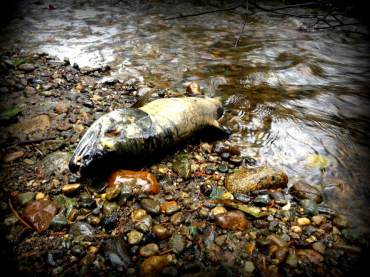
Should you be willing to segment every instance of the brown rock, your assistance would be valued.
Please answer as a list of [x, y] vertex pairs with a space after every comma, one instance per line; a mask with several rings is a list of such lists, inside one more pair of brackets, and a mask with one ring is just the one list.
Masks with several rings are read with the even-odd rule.
[[154, 256], [150, 257], [143, 261], [143, 262], [140, 267], [140, 276], [150, 277], [159, 276], [161, 272], [166, 266], [170, 265], [173, 259], [174, 258], [170, 255], [165, 255], [161, 256]]
[[303, 259], [305, 259], [312, 263], [318, 264], [324, 261], [324, 259], [322, 255], [316, 251], [311, 249], [301, 249], [296, 251], [297, 255], [298, 256]]
[[59, 114], [63, 113], [67, 113], [69, 108], [69, 107], [66, 103], [60, 102], [55, 106], [55, 112]]
[[153, 226], [152, 230], [156, 237], [161, 240], [168, 238], [170, 235], [171, 237], [171, 232], [166, 228], [163, 226], [159, 224]]
[[8, 163], [20, 158], [24, 156], [24, 152], [22, 151], [16, 151], [5, 155], [3, 159], [3, 162]]
[[193, 81], [194, 82], [192, 82], [187, 86], [186, 91], [187, 92], [190, 94], [195, 95], [201, 95], [201, 92], [200, 87], [198, 83]]
[[224, 214], [222, 214], [215, 216], [215, 221], [217, 225], [224, 229], [233, 230], [243, 230], [249, 227], [250, 226], [250, 222], [246, 219], [244, 213], [240, 211], [231, 211]]
[[50, 119], [48, 115], [40, 115], [35, 117], [34, 117], [15, 124], [9, 128], [9, 131], [12, 136], [23, 138], [26, 135], [36, 132], [36, 131], [45, 133], [50, 127], [51, 124]]
[[247, 193], [254, 190], [267, 189], [273, 189], [282, 188], [286, 186], [288, 181], [288, 177], [285, 172], [265, 167], [255, 169], [242, 169], [236, 172], [231, 174], [226, 178], [225, 183], [226, 188], [231, 192]]
[[69, 195], [67, 194], [71, 194], [75, 192], [79, 189], [81, 188], [81, 184], [77, 183], [73, 184], [67, 184], [62, 187], [62, 191], [63, 193]]
[[108, 180], [108, 187], [113, 186], [119, 184], [123, 184], [127, 185], [132, 189], [134, 194], [146, 193], [153, 194], [157, 194], [160, 189], [159, 185], [154, 175], [149, 172], [141, 171], [122, 170], [118, 170], [111, 175]]
[[162, 213], [168, 214], [172, 214], [180, 210], [180, 208], [177, 203], [176, 201], [165, 201], [160, 205], [160, 209]]
[[298, 198], [303, 199], [309, 199], [314, 201], [319, 204], [322, 200], [322, 196], [320, 190], [308, 184], [301, 182], [297, 183], [296, 183], [290, 188], [289, 192]]

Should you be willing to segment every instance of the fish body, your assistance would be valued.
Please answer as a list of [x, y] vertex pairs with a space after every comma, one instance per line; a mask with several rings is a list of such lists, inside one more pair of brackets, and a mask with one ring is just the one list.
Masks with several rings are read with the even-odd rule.
[[207, 126], [211, 126], [220, 127], [217, 120], [222, 114], [222, 105], [219, 99], [212, 98], [183, 97], [185, 98], [167, 98], [155, 100], [147, 104], [140, 108], [128, 108], [116, 110], [104, 115], [95, 121], [88, 129], [83, 136], [74, 152], [69, 164], [71, 172], [80, 172], [81, 176], [89, 176], [95, 174], [100, 167], [107, 166], [112, 160], [119, 163], [132, 162], [136, 159], [146, 158], [160, 149], [164, 147], [172, 146], [188, 138], [198, 131]]

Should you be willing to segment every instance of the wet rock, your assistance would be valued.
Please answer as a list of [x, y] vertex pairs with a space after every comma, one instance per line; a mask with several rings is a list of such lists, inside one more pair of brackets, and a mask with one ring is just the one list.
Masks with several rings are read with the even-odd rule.
[[131, 263], [131, 260], [129, 254], [127, 250], [128, 247], [123, 239], [119, 237], [112, 237], [103, 243], [102, 248], [104, 254], [106, 258], [114, 268], [115, 268], [119, 271], [122, 271], [127, 270]]
[[117, 221], [118, 221], [116, 216], [106, 216], [102, 218], [100, 224], [101, 222], [101, 226], [107, 231], [110, 231], [114, 229], [116, 225]]
[[134, 230], [130, 231], [127, 235], [128, 241], [129, 244], [134, 245], [140, 243], [140, 242], [143, 238], [143, 233], [140, 232], [136, 230]]
[[146, 215], [137, 222], [135, 224], [135, 228], [140, 231], [144, 233], [148, 233], [151, 228], [152, 223], [152, 219], [150, 215]]
[[65, 113], [67, 113], [69, 109], [69, 105], [67, 103], [59, 102], [55, 107], [55, 109], [54, 109], [56, 113], [60, 114]]
[[283, 193], [279, 191], [274, 191], [270, 193], [271, 197], [272, 197], [276, 204], [283, 205], [287, 204], [287, 202]]
[[14, 151], [16, 152], [12, 152], [7, 154], [3, 157], [3, 162], [5, 163], [9, 163], [18, 159], [24, 156], [24, 152], [22, 151]]
[[162, 270], [173, 262], [173, 257], [170, 255], [164, 255], [162, 256], [154, 256], [150, 257], [143, 261], [143, 262], [140, 267], [140, 276], [150, 277], [154, 277], [159, 276]]
[[270, 197], [268, 196], [270, 195], [265, 194], [263, 195], [259, 195], [253, 200], [253, 204], [257, 206], [267, 206], [271, 201]]
[[285, 247], [287, 246], [287, 242], [283, 240], [281, 239], [283, 238], [281, 238], [275, 234], [272, 234], [267, 237], [268, 241], [269, 240], [275, 244], [279, 247]]
[[305, 183], [301, 182], [297, 183], [296, 183], [290, 188], [289, 192], [296, 197], [300, 199], [309, 199], [317, 203], [323, 202], [322, 201], [322, 196], [320, 190], [315, 187]]
[[288, 179], [287, 175], [282, 171], [280, 171], [265, 167], [257, 169], [242, 169], [228, 176], [225, 181], [225, 185], [228, 190], [233, 193], [236, 192], [242, 193], [246, 193], [251, 191], [263, 189], [274, 189], [284, 187], [287, 185]]
[[318, 212], [318, 207], [316, 202], [310, 199], [304, 199], [300, 201], [300, 205], [303, 207], [305, 214], [310, 215], [316, 215]]
[[286, 264], [287, 264], [292, 267], [296, 267], [298, 264], [298, 259], [296, 255], [297, 254], [291, 253], [290, 253], [287, 258], [286, 260]]
[[156, 237], [161, 240], [165, 239], [171, 236], [171, 232], [165, 227], [159, 224], [153, 226], [152, 230]]
[[181, 212], [177, 212], [171, 216], [170, 221], [172, 224], [176, 226], [179, 225], [184, 222], [185, 218], [184, 219], [184, 214]]
[[214, 208], [210, 211], [209, 215], [214, 217], [221, 214], [225, 214], [227, 212], [226, 208], [225, 208], [221, 206], [218, 206]]
[[24, 89], [24, 93], [28, 96], [34, 95], [36, 92], [35, 88], [34, 88], [30, 86], [26, 86]]
[[74, 193], [80, 189], [81, 188], [81, 184], [80, 183], [76, 183], [74, 184], [67, 184], [62, 187], [62, 192], [67, 195], [73, 194]]
[[296, 253], [299, 258], [307, 260], [312, 263], [319, 264], [323, 262], [324, 260], [323, 256], [319, 253], [318, 252], [311, 249], [298, 249]]
[[106, 189], [106, 199], [108, 200], [112, 200], [119, 196], [121, 192], [121, 184], [117, 182], [115, 183], [114, 183]]
[[180, 206], [178, 205], [176, 201], [164, 201], [160, 206], [160, 208], [161, 212], [166, 214], [170, 215], [180, 210]]
[[48, 115], [38, 115], [40, 116], [33, 117], [20, 122], [15, 124], [8, 128], [11, 135], [20, 139], [24, 139], [26, 135], [37, 132], [43, 134], [45, 134], [52, 124]]
[[231, 211], [224, 214], [219, 215], [215, 217], [215, 221], [217, 225], [224, 229], [233, 230], [243, 230], [247, 228], [249, 228], [250, 224], [248, 220], [245, 217], [243, 212], [239, 211]]
[[342, 228], [346, 228], [349, 227], [349, 223], [346, 217], [342, 215], [337, 215], [333, 220], [334, 225], [338, 227], [344, 229]]
[[243, 270], [246, 274], [252, 274], [255, 269], [255, 266], [252, 261], [247, 261], [244, 263]]
[[188, 179], [191, 175], [191, 162], [187, 155], [178, 155], [173, 165], [173, 168], [175, 172], [177, 172], [180, 177], [184, 179]]
[[87, 218], [88, 223], [92, 225], [93, 226], [98, 226], [100, 224], [101, 220], [99, 217], [93, 215], [89, 215]]
[[306, 218], [302, 217], [304, 218], [298, 218], [297, 221], [298, 225], [302, 226], [309, 225], [311, 223], [310, 219]]
[[105, 201], [103, 205], [103, 214], [106, 215], [110, 215], [115, 211], [119, 209], [119, 205], [118, 207], [117, 203], [113, 202]]
[[228, 165], [224, 163], [223, 163], [219, 165], [217, 169], [219, 172], [223, 173], [227, 173], [229, 168], [228, 169]]
[[239, 156], [237, 156], [233, 155], [235, 156], [231, 156], [229, 160], [230, 163], [236, 166], [238, 166], [242, 164], [243, 160], [243, 158]]
[[94, 228], [89, 224], [85, 222], [76, 222], [72, 224], [69, 231], [69, 234], [76, 238], [80, 238], [91, 237], [95, 234]]
[[324, 216], [320, 215], [316, 215], [311, 218], [312, 223], [316, 226], [319, 226], [325, 223], [326, 222], [326, 218]]
[[53, 219], [50, 225], [50, 228], [54, 230], [60, 231], [61, 230], [68, 225], [67, 219], [65, 215], [62, 213], [58, 213]]
[[16, 199], [18, 203], [22, 205], [26, 205], [27, 204], [33, 200], [34, 200], [35, 196], [35, 193], [33, 192], [23, 192], [25, 193], [21, 193], [17, 194]]
[[160, 213], [160, 206], [158, 202], [154, 200], [149, 198], [145, 198], [140, 201], [140, 205], [142, 206], [144, 210], [146, 210], [148, 213], [155, 214], [155, 215]]
[[174, 253], [179, 254], [184, 251], [185, 245], [185, 240], [182, 235], [177, 234], [173, 234], [169, 241], [169, 246], [172, 250]]
[[36, 231], [40, 233], [48, 229], [50, 224], [54, 217], [57, 211], [57, 207], [52, 201], [46, 200], [41, 200], [39, 201], [35, 201], [27, 205], [23, 213], [24, 217], [36, 230]]
[[239, 193], [235, 193], [233, 194], [235, 199], [241, 202], [245, 203], [249, 203], [251, 200], [250, 196], [249, 196], [245, 194]]
[[190, 83], [186, 88], [186, 92], [190, 94], [195, 96], [200, 95], [202, 94], [200, 88], [199, 84], [198, 83], [193, 81], [193, 82]]
[[4, 220], [4, 224], [5, 226], [9, 226], [14, 225], [17, 221], [18, 223], [18, 218], [13, 214], [11, 214], [7, 216]]
[[326, 247], [324, 243], [320, 242], [316, 242], [312, 244], [312, 248], [316, 251], [323, 255], [324, 254], [325, 254]]
[[157, 244], [153, 243], [150, 243], [140, 248], [139, 252], [141, 256], [145, 257], [149, 257], [154, 255], [158, 253], [159, 252], [159, 248]]
[[111, 187], [121, 183], [124, 186], [128, 186], [133, 192], [135, 194], [145, 193], [154, 194], [158, 193], [160, 188], [158, 183], [154, 175], [148, 172], [142, 171], [118, 170], [109, 177], [108, 182], [108, 187]]
[[43, 159], [42, 163], [46, 176], [51, 176], [52, 174], [57, 175], [61, 174], [65, 172], [69, 171], [68, 164], [71, 156], [70, 153], [58, 151], [57, 151], [48, 155]]
[[131, 214], [131, 219], [133, 222], [134, 223], [138, 222], [143, 219], [143, 218], [147, 216], [147, 214], [145, 210], [143, 209], [134, 209]]
[[18, 69], [23, 71], [26, 72], [30, 72], [34, 70], [35, 70], [35, 66], [32, 64], [28, 63], [25, 63], [21, 64], [19, 67], [18, 65]]

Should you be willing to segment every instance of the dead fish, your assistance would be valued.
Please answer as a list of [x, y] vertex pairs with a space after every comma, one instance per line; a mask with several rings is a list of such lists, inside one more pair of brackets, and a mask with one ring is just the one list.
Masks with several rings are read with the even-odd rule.
[[185, 97], [183, 98], [166, 98], [154, 100], [140, 108], [128, 108], [116, 110], [104, 115], [95, 121], [88, 129], [82, 138], [74, 152], [69, 164], [69, 167], [72, 172], [79, 172], [81, 176], [90, 176], [96, 174], [100, 168], [106, 166], [113, 161], [118, 163], [123, 166], [138, 159], [145, 159], [160, 149], [172, 146], [190, 137], [196, 132], [208, 126], [213, 126], [225, 132], [228, 130], [220, 126], [217, 120], [222, 114], [223, 110], [220, 99], [212, 98]]

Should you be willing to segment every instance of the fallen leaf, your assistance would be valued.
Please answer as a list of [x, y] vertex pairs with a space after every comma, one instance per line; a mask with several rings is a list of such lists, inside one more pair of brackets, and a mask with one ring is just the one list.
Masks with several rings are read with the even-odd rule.
[[40, 201], [35, 201], [26, 206], [23, 213], [24, 217], [36, 230], [36, 231], [40, 233], [48, 229], [49, 226], [52, 220], [56, 214], [57, 212], [57, 207], [52, 201], [46, 200], [38, 200]]

